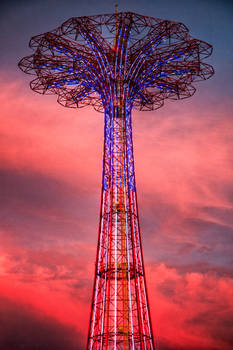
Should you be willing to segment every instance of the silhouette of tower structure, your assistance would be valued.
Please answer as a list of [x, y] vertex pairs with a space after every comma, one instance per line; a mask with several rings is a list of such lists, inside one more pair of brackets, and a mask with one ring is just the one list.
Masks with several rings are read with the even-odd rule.
[[195, 91], [192, 83], [199, 80], [207, 79], [214, 73], [211, 66], [200, 61], [212, 53], [211, 45], [191, 37], [186, 26], [180, 23], [140, 15], [130, 12], [73, 18], [68, 20], [55, 30], [33, 37], [30, 42], [30, 46], [34, 51], [33, 55], [23, 58], [18, 65], [24, 72], [37, 75], [31, 83], [31, 89], [42, 94], [57, 94], [59, 103], [67, 107], [82, 107], [91, 104], [97, 111], [104, 112], [104, 137], [103, 170], [97, 254], [87, 349], [119, 349], [124, 350], [155, 349], [152, 331], [145, 276], [139, 220], [134, 165], [131, 118], [132, 107], [142, 110], [152, 110], [160, 108], [166, 99], [183, 99], [191, 96]]

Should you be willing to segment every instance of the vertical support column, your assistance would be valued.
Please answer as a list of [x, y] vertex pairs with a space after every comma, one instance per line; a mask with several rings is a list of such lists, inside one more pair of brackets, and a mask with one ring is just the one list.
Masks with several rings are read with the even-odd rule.
[[138, 211], [136, 203], [136, 192], [134, 168], [131, 117], [131, 109], [132, 105], [127, 102], [128, 93], [130, 88], [126, 82], [126, 74], [127, 52], [130, 33], [130, 20], [126, 23], [122, 24], [119, 17], [114, 44], [114, 57], [115, 65], [106, 103], [108, 110], [105, 111], [105, 128], [103, 172], [102, 195], [96, 267], [96, 271], [87, 350], [143, 350], [154, 350], [148, 307], [147, 296], [144, 279], [144, 269], [141, 248], [140, 232], [138, 218]]
[[133, 151], [130, 107], [124, 104], [112, 106], [113, 113], [106, 114], [103, 173], [102, 195], [96, 268], [91, 317], [89, 330], [88, 349], [135, 350], [154, 350], [145, 280], [139, 224], [133, 158]]
[[130, 213], [131, 221], [132, 242], [134, 262], [135, 276], [135, 284], [137, 300], [138, 317], [138, 321], [140, 338], [140, 349], [155, 349], [151, 321], [146, 283], [143, 254], [141, 239], [140, 227], [138, 209], [134, 164], [133, 144], [132, 135], [132, 131], [131, 110], [126, 116], [127, 149], [128, 174], [129, 190]]

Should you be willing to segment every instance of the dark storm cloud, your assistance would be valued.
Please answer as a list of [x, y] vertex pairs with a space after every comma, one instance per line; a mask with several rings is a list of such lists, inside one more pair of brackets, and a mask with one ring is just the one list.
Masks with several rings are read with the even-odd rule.
[[[143, 239], [143, 245], [147, 254], [146, 258], [148, 262], [155, 261], [159, 262], [162, 261], [168, 266], [176, 268], [179, 273], [184, 274], [189, 272], [208, 273], [213, 273], [220, 277], [225, 276], [232, 277], [232, 246], [233, 240], [232, 209], [218, 206], [195, 207], [195, 217], [190, 215], [189, 212], [183, 213], [177, 206], [152, 198], [148, 201], [144, 199], [144, 203], [141, 224]], [[172, 294], [172, 288], [166, 285], [161, 287], [166, 295]]]
[[[210, 253], [213, 254], [225, 249], [231, 247], [233, 240], [233, 212], [232, 208], [223, 206], [196, 206], [195, 211], [195, 215], [193, 218], [189, 212], [184, 213], [176, 204], [162, 199], [158, 194], [141, 197], [144, 204], [141, 213], [141, 223], [144, 242], [150, 241], [153, 237], [156, 239], [163, 239], [173, 249], [175, 243], [176, 247], [175, 253], [179, 252], [180, 255], [187, 255], [193, 253], [197, 255], [202, 253], [206, 254]], [[180, 241], [180, 235], [183, 235], [183, 239]], [[224, 192], [221, 196], [225, 197]], [[164, 222], [167, 225], [164, 227]]]
[[[233, 227], [233, 209], [231, 208], [219, 207], [211, 206], [213, 207], [208, 206], [202, 208], [202, 212], [213, 217], [230, 226]], [[231, 195], [228, 192], [229, 196]]]
[[[217, 347], [212, 347], [214, 346], [209, 347], [204, 345], [205, 346], [193, 346], [190, 344], [187, 349], [187, 346], [180, 346], [179, 344], [179, 350], [219, 350], [219, 348]], [[161, 340], [160, 339], [158, 343], [159, 345], [159, 350], [178, 350], [177, 346], [175, 345], [173, 345], [168, 342]]]
[[[39, 209], [41, 208], [48, 209], [55, 206], [61, 206], [62, 201], [61, 203], [60, 199], [62, 195], [64, 197], [65, 190], [68, 190], [67, 186], [63, 183], [56, 180], [48, 177], [42, 174], [30, 172], [26, 170], [17, 171], [16, 169], [0, 169], [1, 196], [5, 205], [13, 205], [18, 202], [22, 207], [27, 206], [34, 206]], [[71, 188], [70, 190], [70, 196], [71, 194]]]
[[[164, 200], [157, 194], [145, 194], [141, 193], [142, 189], [139, 187], [139, 195], [144, 204], [142, 208], [138, 208], [141, 214], [141, 223], [143, 227], [145, 232], [149, 235], [153, 234], [154, 231], [157, 231], [160, 227], [160, 226], [164, 221], [164, 219], [174, 214], [177, 209], [173, 203]], [[153, 232], [151, 232], [152, 227], [153, 228]]]
[[174, 268], [181, 274], [185, 274], [191, 271], [194, 272], [204, 274], [208, 273], [210, 274], [214, 274], [218, 277], [227, 276], [231, 278], [233, 278], [233, 271], [231, 267], [231, 265], [227, 266], [223, 266], [221, 265], [219, 266], [213, 263], [209, 263], [208, 261], [200, 261], [198, 262], [189, 264], [185, 263], [177, 265], [175, 262], [171, 265], [166, 265], [170, 268]]
[[186, 218], [183, 222], [184, 228], [188, 229], [194, 234], [199, 236], [199, 242], [205, 244], [211, 248], [217, 248], [220, 242], [224, 247], [233, 243], [233, 227], [223, 223], [217, 223], [213, 220], [209, 219], [204, 220], [204, 219], [195, 218], [189, 217], [191, 218]]
[[[0, 169], [1, 199], [0, 205], [1, 211], [0, 217], [1, 221], [0, 227], [12, 233], [8, 233], [15, 236], [18, 241], [30, 242], [33, 238], [47, 239], [55, 234], [56, 236], [63, 235], [67, 225], [69, 225], [69, 238], [73, 235], [77, 237], [82, 234], [84, 220], [89, 221], [91, 211], [95, 210], [93, 203], [91, 193], [89, 199], [88, 193], [80, 188], [73, 188], [67, 184], [45, 175], [27, 170], [19, 170], [7, 168], [9, 169]], [[87, 207], [90, 212], [87, 214]]]
[[65, 350], [79, 350], [83, 349], [85, 345], [83, 340], [74, 328], [62, 324], [50, 317], [45, 316], [35, 310], [33, 310], [27, 306], [19, 303], [15, 303], [5, 298], [1, 297], [0, 300], [0, 349], [9, 350]]
[[157, 288], [160, 293], [167, 297], [173, 297], [175, 295], [176, 281], [172, 280], [165, 280], [164, 282], [159, 284]]
[[221, 304], [219, 304], [218, 307], [214, 306], [214, 311], [213, 309], [211, 313], [207, 312], [200, 312], [194, 317], [185, 321], [189, 326], [194, 327], [197, 325], [205, 325], [206, 329], [206, 334], [217, 340], [222, 342], [222, 349], [230, 349], [233, 343], [233, 336], [232, 332], [233, 324], [233, 317], [232, 310], [223, 309]]

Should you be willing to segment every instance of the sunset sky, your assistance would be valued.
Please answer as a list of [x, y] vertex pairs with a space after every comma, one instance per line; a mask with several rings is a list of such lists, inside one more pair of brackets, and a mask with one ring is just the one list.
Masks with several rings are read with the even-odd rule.
[[[0, 59], [0, 302], [0, 350], [80, 350], [85, 348], [90, 311], [98, 228], [101, 182], [103, 129], [103, 115], [90, 108], [80, 109], [64, 108], [56, 102], [56, 96], [42, 96], [31, 91], [29, 85], [31, 77], [21, 72], [17, 66], [19, 59], [32, 53], [28, 46], [30, 37], [52, 30], [71, 17], [114, 12], [115, 0], [74, 0], [54, 1], [2, 0], [0, 7], [1, 48]], [[133, 127], [136, 176], [144, 256], [153, 329], [158, 350], [231, 350], [233, 342], [233, 274], [232, 270], [233, 242], [233, 173], [232, 161], [233, 79], [233, 2], [224, 0], [166, 0], [118, 0], [119, 11], [130, 11], [159, 18], [183, 22], [190, 30], [190, 34], [213, 45], [213, 55], [205, 61], [214, 66], [215, 74], [211, 79], [196, 84], [197, 91], [193, 97], [180, 101], [166, 101], [164, 107], [154, 112], [133, 112]]]

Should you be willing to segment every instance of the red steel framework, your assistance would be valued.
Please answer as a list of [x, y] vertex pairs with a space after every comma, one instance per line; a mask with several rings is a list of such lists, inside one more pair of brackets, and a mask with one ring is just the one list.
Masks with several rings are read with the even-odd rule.
[[67, 107], [81, 107], [92, 104], [96, 110], [105, 114], [103, 170], [98, 242], [94, 283], [87, 349], [119, 349], [124, 350], [155, 349], [152, 331], [145, 276], [138, 211], [134, 166], [131, 117], [132, 107], [142, 110], [153, 110], [162, 106], [166, 98], [175, 99], [187, 98], [195, 92], [192, 82], [207, 79], [213, 74], [213, 68], [209, 65], [201, 62], [201, 58], [207, 58], [212, 52], [211, 45], [191, 37], [186, 26], [180, 23], [140, 15], [130, 12], [117, 12], [113, 14], [71, 18], [53, 31], [33, 37], [30, 42], [30, 47], [34, 50], [34, 54], [21, 60], [19, 66], [24, 72], [38, 76], [31, 83], [31, 87], [34, 91], [44, 94], [57, 94], [59, 103]]

